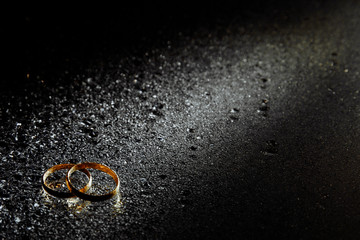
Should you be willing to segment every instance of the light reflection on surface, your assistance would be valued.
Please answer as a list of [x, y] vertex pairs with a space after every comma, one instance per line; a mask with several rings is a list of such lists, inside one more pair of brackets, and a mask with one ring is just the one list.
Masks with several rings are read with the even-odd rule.
[[[97, 206], [103, 206], [108, 209], [108, 203], [111, 202], [112, 208], [112, 214], [120, 214], [124, 212], [124, 202], [122, 198], [120, 193], [117, 194], [111, 199], [103, 202], [95, 203], [94, 204], [90, 201], [83, 200], [77, 197], [63, 199], [61, 198], [54, 197], [46, 192], [42, 187], [40, 193], [42, 197], [44, 205], [45, 205], [53, 209], [65, 208], [71, 213], [70, 216], [80, 216], [86, 213], [90, 213], [95, 210]], [[59, 184], [49, 183], [49, 186], [52, 186], [54, 189], [63, 187]], [[93, 206], [93, 208], [90, 207]]]
[[[42, 197], [44, 205], [48, 206], [51, 210], [59, 210], [64, 211], [65, 209], [69, 211], [71, 216], [82, 217], [94, 214], [94, 215], [111, 213], [115, 214], [115, 215], [123, 213], [124, 208], [124, 204], [122, 200], [121, 194], [119, 192], [109, 200], [98, 202], [93, 202], [81, 199], [77, 197], [67, 198], [60, 198], [52, 195], [46, 192], [44, 188], [42, 188], [40, 194]], [[52, 174], [51, 177], [47, 178], [46, 183], [48, 187], [56, 191], [63, 192], [70, 192], [66, 184], [66, 179], [58, 174]], [[91, 195], [96, 194], [100, 195], [111, 191], [114, 187], [107, 184], [98, 184], [92, 186], [87, 193]], [[93, 172], [92, 175], [96, 175], [97, 172]], [[107, 177], [108, 175], [103, 176]]]
[[120, 214], [124, 212], [124, 202], [122, 198], [120, 193], [116, 194], [113, 198], [114, 200], [113, 209], [113, 213], [118, 214]]
[[[93, 205], [91, 201], [87, 201], [76, 197], [72, 198], [62, 199], [54, 197], [49, 194], [43, 189], [39, 192], [42, 197], [44, 205], [48, 206], [52, 209], [58, 209], [64, 207], [70, 212], [76, 216], [78, 216], [87, 212], [95, 210], [94, 208], [89, 208]], [[124, 202], [122, 198], [120, 192], [111, 199], [103, 202], [96, 203], [97, 206], [106, 205], [105, 208], [109, 208], [107, 206], [109, 206], [108, 203], [111, 202], [112, 208], [112, 214], [122, 214], [124, 211]]]

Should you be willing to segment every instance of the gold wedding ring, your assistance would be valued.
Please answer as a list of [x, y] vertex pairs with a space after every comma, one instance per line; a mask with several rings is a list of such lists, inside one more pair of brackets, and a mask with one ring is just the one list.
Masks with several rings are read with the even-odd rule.
[[[68, 172], [66, 178], [66, 182], [69, 189], [71, 193], [84, 200], [92, 201], [94, 202], [103, 201], [111, 198], [117, 194], [119, 190], [119, 178], [115, 172], [108, 167], [104, 165], [96, 163], [90, 162], [87, 162], [83, 163], [77, 164], [71, 167]], [[100, 195], [91, 195], [84, 193], [87, 191], [82, 191], [82, 189], [78, 190], [72, 185], [71, 180], [71, 176], [74, 172], [78, 170], [82, 171], [88, 169], [96, 169], [106, 173], [112, 177], [115, 182], [116, 186], [112, 191], [106, 194]]]
[[[119, 178], [117, 174], [107, 166], [101, 164], [90, 162], [84, 162], [86, 163], [72, 164], [62, 164], [56, 165], [48, 169], [43, 175], [41, 180], [43, 188], [46, 192], [56, 197], [63, 198], [70, 198], [76, 196], [84, 200], [96, 202], [106, 200], [111, 198], [116, 195], [119, 191]], [[91, 195], [86, 193], [90, 188], [92, 184], [92, 177], [90, 173], [87, 169], [96, 169], [106, 173], [112, 177], [116, 185], [114, 189], [110, 192], [106, 194], [100, 195]], [[46, 183], [47, 178], [53, 173], [57, 171], [64, 169], [69, 169], [66, 175], [66, 183], [68, 188], [71, 192], [60, 192], [53, 189], [49, 187]], [[74, 172], [79, 170], [87, 175], [89, 181], [84, 187], [79, 190], [74, 187], [71, 182], [71, 176]]]
[[[46, 183], [46, 179], [53, 173], [59, 170], [66, 169], [70, 169], [76, 165], [74, 164], [60, 164], [52, 167], [47, 170], [43, 175], [42, 180], [41, 178], [43, 188], [46, 192], [56, 197], [63, 198], [68, 198], [75, 197], [75, 194], [70, 191], [71, 192], [62, 192], [56, 191], [48, 186]], [[87, 176], [89, 180], [87, 184], [81, 189], [78, 191], [83, 193], [87, 191], [88, 191], [91, 186], [92, 182], [92, 178], [89, 171], [85, 169], [80, 170], [85, 173]]]

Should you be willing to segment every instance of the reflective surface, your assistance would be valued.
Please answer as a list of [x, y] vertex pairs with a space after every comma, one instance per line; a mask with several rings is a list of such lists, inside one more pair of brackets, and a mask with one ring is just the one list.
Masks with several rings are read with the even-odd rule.
[[[230, 15], [220, 10], [216, 16], [202, 16], [190, 18], [192, 24], [177, 26], [172, 20], [144, 34], [145, 38], [136, 41], [132, 47], [124, 41], [116, 45], [116, 39], [128, 36], [115, 25], [100, 25], [106, 30], [92, 42], [74, 46], [87, 51], [89, 59], [65, 46], [61, 51], [61, 40], [44, 40], [44, 46], [38, 58], [29, 50], [34, 61], [28, 61], [27, 73], [20, 85], [3, 90], [0, 109], [1, 124], [0, 153], [0, 236], [5, 239], [26, 237], [35, 238], [60, 238], [177, 239], [274, 237], [281, 238], [352, 238], [358, 235], [360, 131], [360, 68], [359, 2], [347, 1], [324, 3], [316, 1], [298, 8], [279, 5], [273, 7], [232, 10]], [[108, 201], [95, 203], [74, 199], [63, 200], [49, 196], [42, 191], [40, 179], [44, 171], [54, 164], [83, 162], [94, 161], [110, 166], [120, 177], [120, 195]], [[28, 26], [37, 27], [37, 19], [31, 17], [26, 20]], [[64, 39], [84, 39], [65, 31]], [[56, 36], [57, 30], [48, 30]]]

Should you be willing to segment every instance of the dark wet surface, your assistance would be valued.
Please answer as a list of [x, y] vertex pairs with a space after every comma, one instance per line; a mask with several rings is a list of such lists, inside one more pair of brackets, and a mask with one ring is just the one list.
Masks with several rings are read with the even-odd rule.
[[[360, 102], [360, 4], [356, 1], [319, 1], [297, 4], [262, 4], [255, 2], [243, 6], [212, 8], [197, 14], [197, 9], [184, 14], [181, 9], [172, 13], [154, 8], [124, 10], [121, 19], [111, 14], [104, 17], [71, 14], [64, 18], [59, 15], [24, 15], [26, 35], [22, 77], [17, 80], [3, 80], [0, 110], [1, 125], [0, 152], [0, 237], [6, 239], [29, 237], [35, 239], [41, 238], [198, 239], [253, 239], [259, 237], [289, 239], [355, 239], [359, 238]], [[45, 195], [41, 187], [41, 175], [54, 164], [93, 161], [105, 164], [117, 172], [120, 178], [120, 196], [106, 202], [92, 203], [78, 199], [64, 200]], [[95, 186], [100, 192], [112, 185], [110, 180], [100, 176], [97, 180], [106, 182]]]

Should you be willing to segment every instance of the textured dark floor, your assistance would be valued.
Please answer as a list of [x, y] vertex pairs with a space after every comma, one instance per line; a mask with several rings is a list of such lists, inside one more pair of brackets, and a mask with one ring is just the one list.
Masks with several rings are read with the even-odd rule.
[[[360, 3], [356, 1], [313, 1], [298, 3], [265, 2], [248, 1], [245, 5], [231, 6], [215, 5], [211, 7], [188, 10], [186, 6], [167, 7], [163, 12], [156, 6], [122, 9], [115, 14], [101, 15], [83, 13], [28, 15], [24, 16], [23, 56], [18, 61], [22, 71], [17, 79], [2, 80], [0, 110], [1, 125], [0, 152], [0, 239], [38, 238], [79, 239], [253, 239], [274, 237], [278, 239], [359, 239], [360, 235], [360, 93]], [[41, 188], [40, 179], [45, 170], [57, 163], [94, 161], [108, 165], [120, 175], [122, 196], [105, 202], [94, 203], [78, 200], [61, 200], [46, 195]]]

